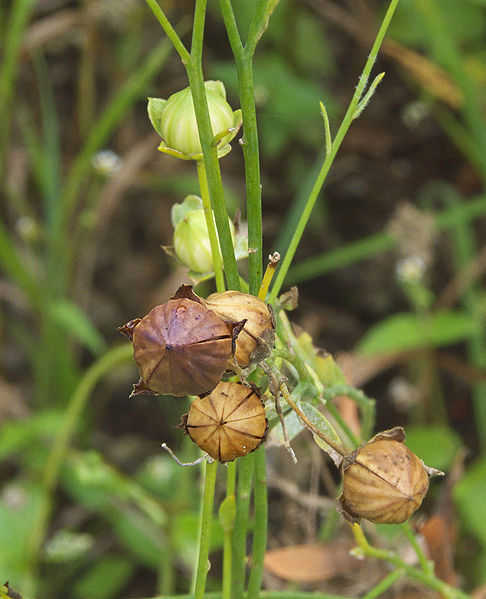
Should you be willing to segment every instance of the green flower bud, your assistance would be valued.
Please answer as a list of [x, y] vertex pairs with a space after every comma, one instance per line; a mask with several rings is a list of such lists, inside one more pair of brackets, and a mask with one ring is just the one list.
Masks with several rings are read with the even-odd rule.
[[[188, 160], [193, 159], [198, 160], [202, 158], [202, 152], [191, 90], [188, 87], [178, 92], [173, 94], [166, 100], [155, 98], [149, 98], [148, 105], [148, 114], [154, 128], [162, 138], [159, 150], [176, 157]], [[215, 141], [217, 145], [219, 158], [227, 154], [231, 149], [230, 143], [239, 130], [242, 121], [241, 110], [233, 111], [231, 107], [226, 100], [226, 93], [223, 83], [219, 81], [206, 81], [205, 86], [211, 123]]]
[[[196, 196], [188, 196], [183, 204], [177, 204], [173, 207], [172, 214], [172, 218], [175, 229], [173, 239], [174, 251], [178, 259], [192, 271], [196, 273], [205, 273], [212, 272], [214, 268], [210, 243], [206, 221], [201, 199]], [[228, 218], [233, 241], [235, 235], [233, 223]]]

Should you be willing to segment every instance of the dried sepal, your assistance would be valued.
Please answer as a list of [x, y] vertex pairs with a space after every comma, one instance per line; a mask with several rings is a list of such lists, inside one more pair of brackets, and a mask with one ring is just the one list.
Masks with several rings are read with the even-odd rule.
[[208, 395], [197, 399], [192, 403], [188, 414], [184, 417], [183, 424], [186, 431], [194, 442], [214, 459], [224, 463], [246, 455], [257, 448], [263, 442], [267, 429], [267, 422], [263, 403], [256, 391], [249, 387], [240, 383], [228, 382], [220, 382], [216, 388]]

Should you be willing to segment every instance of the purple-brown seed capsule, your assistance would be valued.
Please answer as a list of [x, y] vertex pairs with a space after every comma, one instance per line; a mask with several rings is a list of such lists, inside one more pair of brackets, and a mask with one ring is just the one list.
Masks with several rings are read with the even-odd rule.
[[227, 323], [205, 307], [189, 288], [183, 286], [173, 299], [152, 309], [143, 319], [134, 319], [119, 329], [133, 341], [135, 360], [140, 370], [140, 380], [134, 387], [132, 395], [147, 391], [157, 394], [167, 394], [179, 396], [204, 394], [212, 390], [219, 382], [234, 351], [234, 340], [237, 330], [231, 323]]

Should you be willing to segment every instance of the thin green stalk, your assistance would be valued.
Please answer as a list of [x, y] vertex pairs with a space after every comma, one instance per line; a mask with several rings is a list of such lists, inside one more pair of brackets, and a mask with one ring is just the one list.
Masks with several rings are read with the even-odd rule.
[[207, 575], [209, 568], [208, 560], [211, 530], [212, 516], [216, 477], [218, 464], [216, 461], [211, 463], [204, 461], [202, 466], [204, 481], [204, 488], [201, 509], [198, 549], [198, 557], [195, 575], [194, 590], [194, 595], [195, 599], [203, 599]]
[[203, 160], [197, 160], [197, 170], [201, 195], [210, 244], [217, 291], [222, 293], [225, 289], [225, 285], [222, 267], [222, 261], [218, 238], [216, 230], [207, 181], [206, 171]]
[[439, 592], [447, 599], [470, 599], [470, 596], [458, 589], [456, 589], [439, 579], [435, 577], [434, 573], [430, 571], [427, 572], [407, 564], [396, 554], [390, 551], [376, 548], [370, 545], [367, 540], [360, 525], [353, 523], [352, 528], [355, 539], [363, 556], [370, 557], [382, 560], [392, 564], [397, 568], [401, 570], [410, 578], [418, 581], [428, 587]]
[[247, 40], [245, 46], [245, 50], [250, 58], [254, 53], [257, 45], [268, 25], [271, 15], [278, 4], [279, 0], [258, 0], [253, 17], [249, 26]]
[[400, 569], [396, 569], [391, 572], [366, 594], [362, 599], [376, 599], [379, 597], [387, 590], [398, 580], [404, 575], [404, 571]]
[[232, 585], [232, 531], [224, 531], [223, 550], [223, 570], [222, 593], [222, 599], [231, 599]]
[[332, 164], [345, 136], [355, 117], [356, 110], [365, 90], [374, 63], [399, 0], [391, 0], [366, 63], [351, 101], [333, 142], [331, 150], [326, 157], [298, 223], [296, 229], [280, 267], [269, 297], [269, 302], [273, 304], [284, 282], [285, 278], [313, 209]]
[[251, 490], [254, 468], [255, 451], [253, 453], [238, 460], [238, 478], [237, 501], [237, 508], [235, 524], [233, 535], [233, 599], [242, 599], [244, 595], [246, 567], [246, 555], [248, 524]]
[[260, 592], [262, 582], [264, 566], [264, 560], [267, 543], [268, 519], [268, 503], [266, 477], [266, 469], [265, 448], [262, 445], [255, 453], [255, 475], [254, 496], [255, 524], [253, 536], [252, 559], [250, 574], [248, 586], [247, 599], [258, 599]]
[[156, 18], [164, 30], [167, 36], [178, 53], [183, 64], [187, 64], [190, 60], [190, 55], [177, 33], [170, 23], [165, 14], [156, 1], [157, 0], [145, 0]]
[[88, 399], [95, 386], [102, 377], [109, 373], [118, 365], [132, 359], [133, 349], [130, 343], [111, 349], [88, 369], [80, 381], [67, 406], [63, 424], [55, 439], [47, 459], [43, 474], [42, 483], [44, 494], [44, 500], [37, 519], [33, 526], [29, 541], [28, 551], [31, 573], [34, 580], [37, 570], [38, 556], [46, 531], [52, 507], [52, 496], [58, 480], [60, 469], [67, 453], [70, 443]]
[[259, 149], [252, 62], [253, 54], [245, 50], [242, 44], [230, 0], [220, 0], [220, 7], [237, 68], [240, 100], [243, 119], [243, 128], [244, 134], [241, 142], [243, 150], [245, 169], [246, 195], [246, 204], [248, 224], [248, 245], [252, 251], [249, 255], [249, 285], [250, 293], [256, 295], [260, 286], [262, 275], [262, 200]]
[[11, 121], [11, 107], [21, 47], [23, 40], [23, 34], [25, 29], [28, 24], [31, 12], [35, 4], [35, 0], [18, 0], [11, 4], [11, 10], [9, 20], [5, 27], [6, 34], [2, 49], [3, 59], [0, 70], [0, 105], [2, 113], [0, 120], [0, 180], [3, 181], [3, 177], [5, 156]]
[[237, 460], [230, 462], [227, 466], [227, 473], [226, 494], [228, 496], [235, 495], [236, 486]]
[[213, 134], [210, 121], [202, 70], [199, 66], [194, 66], [192, 60], [187, 66], [187, 71], [192, 93], [203, 155], [211, 201], [216, 223], [224, 265], [224, 270], [229, 288], [239, 290], [239, 277], [225, 201], [219, 161], [217, 155], [217, 148], [213, 144]]
[[[292, 591], [288, 592], [284, 591], [263, 591], [260, 595], [261, 599], [355, 599], [347, 596], [313, 592]], [[164, 596], [153, 597], [149, 599], [194, 599], [194, 595], [175, 595], [171, 597]], [[205, 599], [222, 599], [222, 593], [219, 592], [205, 593]]]
[[408, 539], [414, 550], [416, 554], [420, 564], [423, 571], [429, 574], [434, 573], [434, 564], [427, 559], [423, 551], [418, 542], [416, 537], [411, 528], [409, 521], [408, 521], [400, 525]]
[[[223, 595], [223, 599], [231, 599], [231, 595], [233, 580], [233, 558], [232, 549], [233, 543], [234, 517], [230, 527], [224, 528], [223, 564], [223, 581], [222, 585]], [[235, 507], [235, 500], [237, 466], [238, 460], [234, 460], [227, 465], [226, 477], [226, 495], [225, 502], [231, 502]]]

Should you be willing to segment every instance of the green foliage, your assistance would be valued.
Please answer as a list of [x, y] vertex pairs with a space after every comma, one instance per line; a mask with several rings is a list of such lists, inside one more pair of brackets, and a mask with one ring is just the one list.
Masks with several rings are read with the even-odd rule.
[[65, 300], [60, 300], [53, 303], [50, 308], [50, 313], [54, 321], [69, 335], [76, 339], [95, 354], [99, 354], [107, 349], [105, 341], [86, 315], [72, 302]]
[[406, 445], [429, 466], [442, 470], [447, 471], [450, 467], [457, 452], [461, 445], [461, 441], [458, 435], [451, 429], [447, 427], [435, 426], [409, 426], [406, 431]]
[[55, 411], [44, 410], [26, 419], [14, 421], [10, 421], [3, 424], [0, 430], [0, 460], [5, 460], [6, 458], [21, 454], [25, 448], [36, 446], [41, 442], [47, 442], [51, 440], [52, 436], [56, 434], [62, 425], [63, 417], [62, 413]]
[[31, 530], [42, 507], [42, 492], [40, 487], [33, 483], [19, 481], [11, 483], [4, 487], [0, 500], [0, 521], [1, 539], [0, 562], [0, 574], [3, 580], [8, 580], [14, 588], [22, 588], [26, 583], [28, 572], [28, 543]]
[[364, 355], [369, 355], [392, 352], [416, 350], [426, 347], [433, 347], [446, 345], [467, 339], [475, 330], [475, 319], [466, 312], [452, 311], [444, 311], [425, 316], [413, 314], [397, 314], [382, 321], [370, 329], [361, 340], [358, 345], [358, 351]]
[[473, 463], [463, 477], [456, 485], [454, 489], [454, 498], [464, 524], [468, 531], [478, 539], [486, 549], [486, 507], [484, 499], [486, 495], [486, 458], [480, 458]]
[[[445, 21], [448, 29], [457, 42], [464, 43], [478, 42], [483, 39], [486, 31], [486, 15], [479, 5], [484, 0], [465, 0], [461, 2], [454, 0], [440, 0], [441, 8], [441, 14]], [[427, 39], [429, 32], [417, 9], [416, 0], [403, 0], [395, 18], [392, 23], [390, 30], [392, 37], [405, 44], [420, 47]]]
[[83, 576], [77, 581], [74, 587], [74, 596], [80, 599], [84, 599], [88, 597], [91, 599], [109, 599], [112, 597], [118, 597], [121, 590], [132, 575], [134, 568], [133, 564], [128, 560], [121, 556], [105, 556], [101, 562], [95, 565]]

